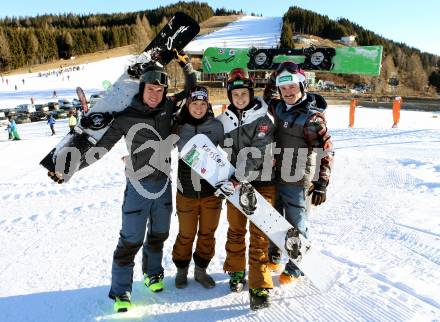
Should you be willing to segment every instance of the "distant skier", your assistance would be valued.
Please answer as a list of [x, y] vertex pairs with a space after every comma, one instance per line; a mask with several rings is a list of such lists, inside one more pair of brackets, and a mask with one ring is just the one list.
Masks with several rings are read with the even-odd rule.
[[68, 123], [70, 130], [70, 132], [68, 133], [72, 134], [74, 133], [74, 129], [77, 123], [77, 119], [75, 115], [75, 112], [71, 111], [70, 110], [69, 115]]
[[[227, 81], [227, 94], [230, 104], [225, 111], [217, 118], [222, 122], [225, 132], [225, 142], [229, 139], [232, 143], [224, 146], [230, 151], [231, 164], [236, 167], [235, 179], [241, 181], [252, 172], [257, 174], [251, 184], [273, 206], [275, 202], [275, 187], [273, 183], [272, 159], [271, 148], [275, 128], [273, 122], [267, 114], [268, 106], [261, 97], [254, 97], [254, 83], [245, 70], [238, 68], [232, 70]], [[249, 284], [250, 306], [253, 310], [269, 307], [269, 290], [273, 288], [272, 276], [267, 266], [268, 260], [268, 249], [269, 241], [266, 235], [257, 228], [254, 224], [250, 222], [249, 269]], [[226, 247], [226, 257], [223, 269], [229, 273], [230, 277], [229, 285], [232, 292], [240, 292], [246, 282], [245, 276], [246, 260], [246, 247], [245, 238], [247, 230], [247, 219], [233, 204], [227, 203], [227, 215], [229, 226]], [[218, 188], [217, 193], [225, 196], [234, 192], [232, 181], [226, 181]], [[260, 157], [248, 156], [244, 158], [238, 158], [242, 148], [256, 148], [260, 153]], [[268, 173], [263, 173], [263, 166], [265, 158], [269, 160], [269, 166]]]
[[11, 117], [8, 117], [6, 129], [4, 129], [8, 131], [8, 140], [12, 140], [13, 138], [12, 132], [12, 128]]
[[51, 134], [52, 136], [56, 134], [55, 133], [54, 126], [56, 122], [52, 114], [49, 114], [47, 123], [49, 124], [52, 134]]
[[[214, 235], [219, 223], [222, 201], [214, 195], [215, 189], [207, 182], [199, 178], [183, 160], [179, 160], [178, 167], [178, 177], [181, 187], [176, 195], [176, 206], [179, 223], [179, 231], [173, 249], [172, 259], [177, 268], [175, 283], [176, 288], [186, 288], [188, 270], [192, 255], [195, 264], [194, 273], [194, 279], [207, 289], [215, 286], [215, 280], [205, 272], [215, 252], [215, 239]], [[182, 108], [178, 117], [177, 132], [179, 139], [177, 144], [179, 151], [196, 133], [205, 133], [215, 145], [222, 145], [224, 141], [224, 135], [222, 123], [215, 119], [208, 98], [208, 90], [202, 86], [196, 86], [190, 90], [185, 104]], [[193, 243], [197, 234], [197, 240], [193, 254]]]
[[11, 139], [14, 140], [20, 140], [20, 137], [18, 133], [17, 126], [15, 120], [10, 117], [8, 118], [10, 123], [10, 124], [7, 125], [10, 127], [11, 135]]
[[[305, 83], [305, 73], [294, 62], [283, 62], [271, 78], [271, 82], [266, 86], [265, 93], [273, 92], [275, 85], [282, 96], [280, 100], [275, 98], [270, 102], [275, 119], [276, 130], [275, 137], [276, 148], [281, 148], [281, 153], [276, 154], [276, 171], [277, 193], [276, 209], [285, 216], [288, 221], [304, 235], [308, 237], [308, 230], [306, 222], [310, 209], [310, 203], [316, 206], [326, 202], [326, 190], [329, 183], [331, 169], [334, 155], [333, 147], [327, 127], [324, 112], [327, 104], [323, 97], [317, 94], [307, 93]], [[303, 274], [295, 264], [289, 260], [280, 276], [280, 284], [287, 284], [292, 282]], [[278, 270], [282, 252], [271, 242], [270, 252], [270, 267], [274, 270]], [[283, 163], [283, 158], [289, 161]]]

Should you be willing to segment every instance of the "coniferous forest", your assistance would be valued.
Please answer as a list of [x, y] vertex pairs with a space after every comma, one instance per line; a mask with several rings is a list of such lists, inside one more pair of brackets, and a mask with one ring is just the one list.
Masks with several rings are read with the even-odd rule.
[[298, 7], [290, 7], [283, 17], [283, 22], [281, 40], [281, 47], [294, 47], [295, 44], [292, 38], [294, 33], [309, 34], [314, 35], [333, 40], [338, 40], [344, 36], [355, 35], [357, 46], [382, 45], [384, 49], [384, 53], [381, 76], [377, 81], [382, 82], [382, 86], [391, 79], [396, 79], [415, 91], [421, 92], [426, 91], [429, 84], [435, 87], [440, 91], [440, 60], [439, 56], [424, 52], [403, 43], [394, 42], [366, 29], [355, 23], [343, 18], [336, 20], [332, 20], [327, 16], [318, 14], [312, 11], [303, 9]]
[[132, 44], [139, 44], [143, 48], [156, 34], [176, 11], [183, 11], [199, 22], [206, 20], [215, 14], [212, 8], [205, 3], [194, 2], [190, 3], [178, 2], [176, 4], [151, 10], [127, 13], [78, 15], [74, 14], [54, 15], [45, 15], [33, 17], [8, 17], [0, 20], [0, 71], [6, 71], [34, 64], [49, 62], [61, 58], [68, 58], [72, 56], [85, 54]]
[[[77, 15], [73, 14], [53, 15], [44, 15], [33, 17], [7, 17], [0, 20], [0, 72], [7, 71], [26, 66], [54, 61], [55, 60], [133, 44], [137, 46], [136, 51], [141, 51], [176, 11], [184, 11], [200, 23], [215, 15], [243, 14], [242, 10], [214, 9], [204, 2], [179, 2], [175, 4], [150, 10], [126, 13]], [[440, 90], [439, 57], [401, 43], [394, 42], [364, 28], [344, 18], [333, 20], [328, 17], [295, 6], [290, 8], [284, 15], [280, 43], [280, 47], [295, 47], [293, 35], [297, 33], [314, 35], [333, 40], [339, 40], [342, 36], [355, 35], [357, 45], [383, 45], [384, 51], [382, 71], [378, 86], [382, 86], [392, 79], [397, 79], [416, 91], [426, 91], [429, 84]]]

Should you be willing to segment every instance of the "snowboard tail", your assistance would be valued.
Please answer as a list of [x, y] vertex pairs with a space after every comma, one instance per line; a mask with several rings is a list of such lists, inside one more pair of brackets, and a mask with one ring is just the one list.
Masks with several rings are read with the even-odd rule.
[[265, 49], [249, 48], [222, 48], [210, 47], [205, 50], [202, 60], [204, 73], [215, 73], [228, 72], [235, 68], [246, 68], [250, 70], [275, 70], [282, 61], [291, 61], [297, 63], [304, 70], [329, 72], [331, 73], [354, 74], [376, 76], [380, 74], [383, 46], [360, 46], [358, 47], [339, 47], [335, 48], [325, 47], [313, 47], [297, 49], [293, 48], [269, 48]]
[[[286, 255], [297, 265], [319, 290], [324, 291], [329, 289], [335, 282], [339, 276], [339, 272], [330, 262], [328, 257], [311, 244], [310, 241], [301, 234], [282, 216], [273, 207], [261, 194], [254, 190], [253, 193], [256, 200], [252, 201], [242, 199], [244, 195], [243, 191], [250, 188], [243, 189], [244, 184], [240, 184], [232, 195], [226, 198], [238, 209], [270, 239]], [[235, 169], [228, 160], [226, 154], [221, 150], [216, 148], [206, 135], [198, 134], [187, 142], [180, 152], [180, 158], [205, 180], [214, 187], [220, 181], [227, 180], [235, 173]]]
[[108, 91], [104, 93], [103, 98], [97, 101], [92, 108], [87, 108], [87, 103], [81, 89], [76, 90], [82, 106], [83, 112], [73, 134], [67, 134], [39, 163], [50, 172], [58, 172], [63, 174], [64, 183], [68, 181], [74, 173], [80, 169], [81, 164], [91, 158], [96, 151], [92, 149], [107, 131], [117, 114], [128, 107], [134, 95], [139, 91], [139, 79], [148, 63], [156, 62], [166, 66], [174, 57], [174, 50], [180, 51], [198, 34], [200, 27], [196, 21], [182, 12], [177, 12], [137, 58], [133, 65], [125, 72], [119, 78]]

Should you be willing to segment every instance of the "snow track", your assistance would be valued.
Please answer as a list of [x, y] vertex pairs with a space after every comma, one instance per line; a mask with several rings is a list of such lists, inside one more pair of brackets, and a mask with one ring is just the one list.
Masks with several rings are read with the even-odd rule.
[[[173, 215], [170, 235], [164, 249], [165, 291], [154, 295], [143, 286], [140, 268], [140, 255], [136, 256], [133, 296], [136, 309], [124, 316], [112, 313], [112, 302], [106, 298], [110, 282], [112, 254], [118, 237], [125, 180], [121, 156], [127, 154], [122, 141], [102, 160], [77, 174], [67, 185], [52, 184], [38, 162], [66, 131], [67, 124], [58, 122], [58, 137], [48, 137], [46, 123], [20, 125], [20, 133], [26, 140], [18, 142], [0, 142], [1, 159], [0, 194], [0, 308], [2, 321], [111, 321], [115, 320], [164, 321], [428, 321], [435, 321], [440, 315], [440, 242], [440, 225], [438, 219], [440, 204], [440, 124], [435, 128], [422, 130], [411, 127], [404, 129], [377, 128], [377, 110], [363, 109], [361, 114], [372, 119], [370, 126], [366, 119], [362, 128], [346, 129], [341, 113], [346, 111], [346, 107], [331, 107], [327, 113], [335, 145], [336, 159], [327, 201], [323, 206], [313, 209], [310, 219], [311, 238], [340, 269], [343, 275], [330, 291], [322, 294], [305, 278], [290, 286], [280, 287], [277, 274], [273, 273], [275, 288], [271, 294], [272, 308], [258, 312], [249, 311], [248, 287], [240, 294], [230, 294], [228, 288], [228, 277], [223, 271], [227, 223], [224, 211], [216, 235], [216, 254], [208, 269], [218, 284], [213, 290], [206, 290], [193, 280], [193, 265], [190, 269], [188, 289], [180, 290], [174, 288], [175, 267], [170, 256], [177, 232], [177, 218]], [[428, 113], [411, 113], [411, 119], [416, 123], [425, 119]], [[402, 111], [402, 122], [408, 115]]]

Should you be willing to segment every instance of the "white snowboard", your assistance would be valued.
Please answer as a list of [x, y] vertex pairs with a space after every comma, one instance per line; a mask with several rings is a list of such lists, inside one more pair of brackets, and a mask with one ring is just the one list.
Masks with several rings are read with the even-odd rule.
[[[206, 135], [198, 134], [188, 141], [182, 149], [180, 153], [180, 158], [204, 179], [214, 186], [220, 181], [229, 179], [236, 170], [227, 159], [225, 152], [215, 146]], [[255, 193], [257, 201], [256, 210], [250, 215], [246, 213], [240, 205], [239, 198], [239, 186], [232, 195], [227, 199], [253, 222], [257, 227], [267, 235], [269, 239], [289, 257], [288, 251], [286, 248], [286, 238], [287, 232], [293, 228], [291, 224], [273, 208], [271, 204], [267, 201], [256, 190]], [[301, 242], [300, 257], [291, 259], [320, 291], [326, 291], [335, 283], [339, 276], [339, 272], [332, 264], [330, 259], [314, 246], [304, 236], [300, 235]]]

